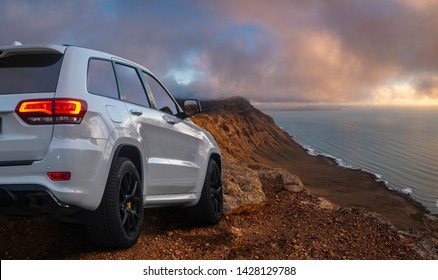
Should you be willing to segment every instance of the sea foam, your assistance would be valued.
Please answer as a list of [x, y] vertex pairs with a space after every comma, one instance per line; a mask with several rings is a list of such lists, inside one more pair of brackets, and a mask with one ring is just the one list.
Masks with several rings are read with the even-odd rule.
[[[389, 181], [385, 180], [381, 174], [372, 172], [372, 171], [361, 168], [358, 168], [345, 162], [344, 160], [327, 153], [318, 153], [315, 149], [308, 145], [306, 145], [299, 143], [306, 151], [309, 155], [313, 156], [317, 156], [320, 155], [331, 159], [335, 161], [337, 165], [344, 168], [354, 170], [359, 170], [366, 173], [374, 175], [376, 179], [375, 180], [376, 182], [380, 182], [384, 184], [385, 186], [391, 190], [395, 190], [391, 185]], [[412, 193], [412, 188], [409, 188], [408, 192], [404, 192], [402, 189], [402, 192], [410, 194]], [[437, 202], [437, 208], [438, 206], [438, 200]]]
[[401, 192], [405, 194], [410, 194], [408, 195], [412, 194], [413, 190], [411, 187], [407, 187], [401, 190]]

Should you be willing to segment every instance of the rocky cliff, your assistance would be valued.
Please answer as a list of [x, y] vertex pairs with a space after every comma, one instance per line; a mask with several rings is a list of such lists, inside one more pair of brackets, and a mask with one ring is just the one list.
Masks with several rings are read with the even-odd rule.
[[192, 118], [195, 123], [209, 131], [214, 136], [221, 148], [222, 153], [229, 158], [233, 158], [241, 162], [245, 162], [249, 164], [265, 164], [271, 160], [286, 156], [283, 152], [291, 149], [291, 143], [290, 136], [278, 127], [270, 116], [264, 114], [252, 106], [249, 101], [241, 97], [233, 97], [225, 100], [205, 101], [201, 103], [205, 113]]
[[267, 168], [271, 159], [284, 157], [284, 152], [291, 147], [290, 136], [278, 127], [271, 117], [264, 114], [252, 106], [249, 101], [241, 97], [233, 97], [228, 99], [202, 102], [204, 113], [192, 118], [193, 122], [207, 130], [214, 136], [221, 149], [224, 161], [223, 166], [223, 175], [225, 210], [227, 212], [240, 211], [248, 207], [260, 204], [265, 202], [265, 195], [262, 187], [261, 178], [278, 178], [283, 181], [286, 188], [292, 191], [299, 192], [304, 190], [301, 180], [295, 175], [281, 168]]
[[[407, 247], [413, 248], [421, 258], [438, 258], [437, 218], [427, 215], [403, 198], [390, 193], [385, 186], [379, 185], [371, 175], [361, 171], [345, 170], [324, 157], [311, 157], [284, 131], [276, 125], [272, 118], [264, 114], [252, 106], [249, 101], [241, 97], [234, 97], [228, 99], [202, 102], [204, 113], [192, 118], [193, 122], [207, 130], [214, 136], [220, 147], [224, 157], [223, 174], [225, 209], [229, 214], [244, 212], [249, 208], [256, 213], [262, 204], [271, 204], [273, 197], [276, 204], [281, 201], [278, 194], [300, 200], [296, 201], [300, 206], [289, 203], [283, 205], [290, 209], [306, 205], [306, 209], [313, 213], [305, 213], [306, 217], [311, 216], [316, 219], [326, 215], [340, 216], [344, 219], [372, 219], [362, 224], [354, 223], [353, 227], [362, 228], [360, 231], [349, 229], [356, 237], [349, 236], [349, 238], [365, 238], [366, 234], [370, 234], [369, 240], [374, 238], [373, 234], [385, 236], [398, 232], [396, 244], [404, 238], [419, 238]], [[335, 203], [328, 199], [310, 194], [304, 187], [300, 177], [290, 172], [291, 168], [300, 172], [311, 186], [314, 194], [321, 194], [325, 197], [336, 198]], [[323, 228], [327, 226], [326, 230], [340, 230], [339, 226], [327, 219], [325, 225], [319, 224]], [[313, 234], [307, 229], [316, 226], [310, 221], [301, 231]], [[343, 239], [348, 235], [333, 233], [332, 237]], [[328, 258], [339, 258], [339, 254], [330, 252]], [[350, 207], [361, 199], [361, 208]], [[377, 242], [370, 247], [378, 247], [384, 245]], [[290, 171], [278, 167], [286, 165]], [[389, 203], [399, 206], [393, 208]], [[398, 251], [402, 255], [407, 252]], [[424, 233], [418, 233], [418, 228]], [[319, 188], [325, 189], [322, 193]], [[352, 212], [356, 217], [351, 217]], [[363, 227], [367, 228], [366, 233]]]

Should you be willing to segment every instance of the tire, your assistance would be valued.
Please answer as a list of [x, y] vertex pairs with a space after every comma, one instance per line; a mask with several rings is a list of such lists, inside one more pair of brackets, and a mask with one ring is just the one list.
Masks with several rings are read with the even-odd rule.
[[104, 194], [101, 203], [97, 209], [89, 214], [87, 221], [87, 228], [91, 239], [97, 247], [104, 248], [115, 249], [128, 248], [134, 245], [138, 239], [142, 226], [144, 213], [142, 191], [142, 183], [138, 172], [134, 164], [128, 158], [120, 157], [112, 164], [109, 174]]
[[210, 158], [208, 165], [205, 179], [200, 199], [198, 203], [194, 206], [188, 209], [189, 214], [191, 219], [196, 223], [202, 224], [209, 225], [217, 224], [220, 220], [223, 214], [223, 192], [222, 187], [221, 172], [217, 162]]

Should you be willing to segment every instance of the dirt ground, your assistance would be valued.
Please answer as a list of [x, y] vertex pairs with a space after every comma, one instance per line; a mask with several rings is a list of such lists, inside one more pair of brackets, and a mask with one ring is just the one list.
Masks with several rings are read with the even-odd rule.
[[359, 208], [339, 208], [327, 201], [308, 194], [307, 192], [295, 193], [287, 191], [283, 188], [281, 180], [271, 180], [264, 179], [263, 184], [267, 199], [264, 205], [244, 208], [235, 213], [226, 215], [217, 226], [201, 227], [189, 223], [184, 211], [179, 208], [171, 208], [147, 210], [141, 236], [137, 244], [130, 249], [117, 251], [103, 251], [95, 249], [89, 241], [84, 228], [77, 225], [54, 223], [40, 223], [22, 219], [2, 223], [0, 231], [0, 259], [161, 259], [421, 259], [437, 257], [418, 250], [418, 245], [422, 238], [400, 232], [382, 217]]

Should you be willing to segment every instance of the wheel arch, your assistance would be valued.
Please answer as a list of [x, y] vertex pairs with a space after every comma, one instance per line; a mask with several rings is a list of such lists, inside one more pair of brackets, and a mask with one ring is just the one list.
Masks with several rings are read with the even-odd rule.
[[218, 165], [221, 172], [222, 170], [222, 159], [220, 154], [218, 153], [212, 153], [210, 156], [210, 158], [214, 160]]
[[140, 176], [140, 178], [143, 182], [144, 176], [143, 167], [142, 156], [141, 151], [135, 146], [127, 144], [122, 144], [117, 147], [117, 148], [114, 154], [111, 165], [113, 165], [119, 157], [125, 157], [131, 160], [136, 168]]

